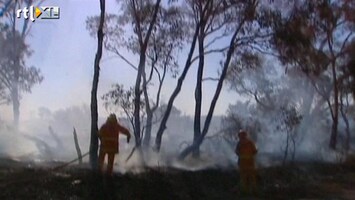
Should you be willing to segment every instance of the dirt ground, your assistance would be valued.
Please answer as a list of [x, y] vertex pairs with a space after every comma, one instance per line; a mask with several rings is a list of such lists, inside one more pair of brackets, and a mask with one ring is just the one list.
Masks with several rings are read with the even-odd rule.
[[[106, 199], [139, 200], [187, 200], [198, 199], [205, 200], [214, 199], [218, 200], [239, 199], [294, 199], [355, 200], [355, 162], [343, 164], [300, 163], [285, 167], [272, 167], [259, 170], [258, 192], [254, 194], [243, 194], [239, 192], [238, 171], [234, 170], [223, 170], [209, 169], [198, 171], [185, 171], [169, 168], [162, 168], [146, 169], [144, 173], [135, 174], [131, 173], [121, 174], [116, 174], [112, 177], [98, 175], [85, 168], [73, 166], [55, 172], [48, 167], [39, 167], [29, 163], [16, 162], [9, 159], [0, 159], [0, 199], [51, 199], [55, 200], [72, 199], [93, 199], [97, 200]], [[52, 163], [47, 166], [57, 165]]]

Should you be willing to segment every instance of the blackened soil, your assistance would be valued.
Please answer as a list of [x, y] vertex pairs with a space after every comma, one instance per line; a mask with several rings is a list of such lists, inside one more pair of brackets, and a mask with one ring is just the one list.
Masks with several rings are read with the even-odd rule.
[[102, 176], [84, 168], [72, 167], [54, 171], [49, 168], [31, 167], [25, 164], [3, 159], [0, 163], [0, 199], [46, 199], [60, 200], [69, 199], [93, 199], [97, 200], [106, 199], [139, 200], [194, 200], [198, 199], [205, 200], [214, 199], [218, 200], [249, 199], [270, 199], [274, 200], [281, 199], [342, 199], [346, 200], [355, 199], [355, 163], [339, 164], [301, 163], [290, 166], [264, 168], [258, 171], [258, 190], [253, 194], [245, 194], [240, 192], [239, 177], [238, 170], [221, 170], [211, 169], [199, 171], [186, 171], [169, 168], [161, 168], [147, 169], [143, 172], [138, 174], [127, 173], [123, 174], [116, 174], [112, 177]]

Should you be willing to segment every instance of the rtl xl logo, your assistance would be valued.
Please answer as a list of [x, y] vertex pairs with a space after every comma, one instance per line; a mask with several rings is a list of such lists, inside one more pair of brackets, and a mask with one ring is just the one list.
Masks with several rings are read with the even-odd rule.
[[37, 7], [31, 6], [28, 8], [26, 7], [22, 9], [18, 9], [16, 15], [17, 18], [21, 18], [21, 14], [25, 19], [30, 19], [33, 23], [37, 18], [42, 19], [59, 19], [60, 17], [60, 8], [56, 6], [45, 6]]

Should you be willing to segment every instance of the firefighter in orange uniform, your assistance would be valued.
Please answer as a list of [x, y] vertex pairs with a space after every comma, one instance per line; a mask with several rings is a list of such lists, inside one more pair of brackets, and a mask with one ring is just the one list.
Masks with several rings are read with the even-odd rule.
[[105, 171], [104, 170], [103, 167], [106, 154], [108, 155], [108, 160], [107, 173], [112, 176], [115, 153], [116, 154], [120, 153], [119, 152], [119, 133], [123, 134], [127, 136], [127, 143], [129, 143], [130, 139], [131, 136], [129, 131], [125, 127], [121, 126], [118, 122], [115, 114], [110, 114], [106, 121], [101, 127], [99, 131], [100, 146], [99, 157], [99, 167], [101, 172]]
[[239, 140], [235, 152], [238, 156], [238, 163], [240, 172], [240, 176], [242, 191], [247, 192], [252, 192], [256, 190], [256, 175], [255, 160], [255, 156], [257, 152], [257, 150], [254, 142], [248, 138], [247, 133], [246, 131], [240, 131], [238, 134]]

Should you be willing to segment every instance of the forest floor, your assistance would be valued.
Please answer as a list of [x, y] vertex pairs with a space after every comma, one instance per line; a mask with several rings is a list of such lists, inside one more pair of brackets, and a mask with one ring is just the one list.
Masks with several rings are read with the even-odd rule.
[[225, 170], [209, 169], [197, 171], [187, 171], [170, 168], [161, 168], [147, 169], [141, 173], [114, 174], [113, 178], [95, 174], [86, 168], [74, 166], [55, 171], [51, 170], [48, 166], [29, 166], [29, 164], [18, 162], [8, 159], [0, 159], [0, 199], [51, 199], [55, 200], [76, 199], [93, 199], [98, 200], [111, 199], [134, 200], [179, 200], [186, 200], [199, 199], [203, 200], [216, 199], [224, 200], [243, 199], [270, 199], [274, 200], [281, 199], [321, 199], [348, 200], [355, 199], [355, 160], [342, 164], [306, 163], [298, 163], [287, 167], [277, 166], [259, 169], [258, 193], [252, 195], [240, 194], [239, 189], [239, 174], [237, 170]]

